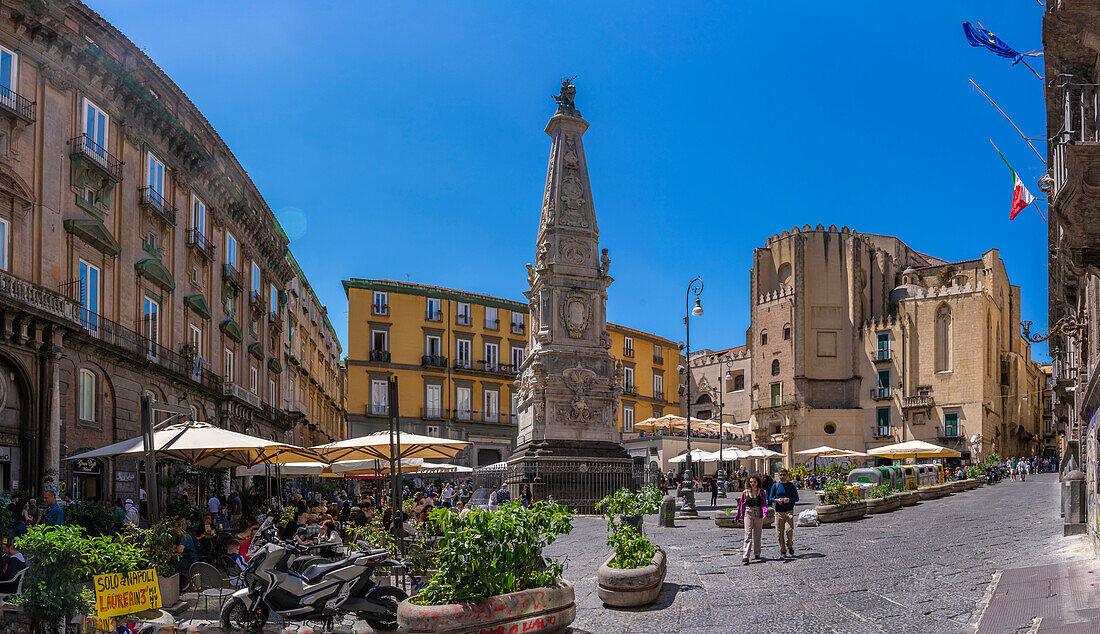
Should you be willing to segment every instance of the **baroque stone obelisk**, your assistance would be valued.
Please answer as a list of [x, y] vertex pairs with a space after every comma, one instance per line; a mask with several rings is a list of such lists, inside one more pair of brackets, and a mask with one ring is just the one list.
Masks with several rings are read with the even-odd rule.
[[552, 142], [536, 245], [535, 265], [528, 264], [530, 320], [529, 351], [515, 384], [520, 401], [517, 449], [509, 461], [513, 468], [510, 483], [529, 483], [537, 499], [552, 496], [558, 502], [583, 511], [607, 493], [622, 486], [631, 486], [632, 462], [621, 445], [617, 423], [622, 373], [610, 351], [611, 339], [606, 329], [606, 290], [612, 281], [606, 249], [601, 253], [582, 136], [589, 126], [574, 106], [574, 85], [566, 79], [556, 99], [559, 107], [545, 128]]

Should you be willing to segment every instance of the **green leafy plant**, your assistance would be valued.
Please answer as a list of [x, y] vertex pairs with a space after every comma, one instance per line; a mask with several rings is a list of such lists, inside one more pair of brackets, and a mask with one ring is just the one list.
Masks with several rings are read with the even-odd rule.
[[644, 487], [637, 492], [633, 492], [626, 488], [622, 488], [599, 501], [595, 507], [596, 511], [611, 516], [620, 515], [641, 515], [653, 513], [659, 509], [663, 496], [659, 489], [654, 486], [650, 485]]
[[412, 600], [420, 605], [463, 604], [480, 604], [491, 596], [553, 585], [559, 581], [564, 568], [563, 564], [542, 556], [542, 550], [559, 536], [572, 530], [572, 513], [566, 508], [550, 502], [539, 501], [527, 509], [516, 499], [493, 511], [472, 508], [463, 518], [447, 509], [434, 509], [429, 518], [429, 524], [439, 536], [435, 560], [438, 568], [430, 583]]
[[638, 532], [632, 525], [622, 525], [613, 530], [607, 542], [615, 552], [615, 557], [608, 563], [609, 567], [623, 569], [632, 569], [644, 567], [650, 564], [657, 549], [648, 537]]
[[889, 484], [881, 483], [869, 489], [867, 497], [869, 498], [884, 499], [894, 492], [893, 488]]
[[184, 531], [179, 525], [180, 518], [171, 517], [166, 518], [144, 530], [140, 531], [144, 544], [145, 556], [151, 567], [155, 569], [158, 575], [162, 577], [167, 577], [171, 575], [175, 565], [180, 559], [182, 555], [176, 551], [177, 541]]
[[191, 523], [196, 523], [201, 519], [202, 513], [202, 509], [191, 505], [187, 500], [180, 498], [175, 498], [168, 501], [167, 508], [167, 515], [179, 519], [184, 519]]
[[822, 488], [824, 493], [824, 500], [826, 504], [840, 504], [857, 501], [859, 496], [848, 487], [843, 481], [830, 479], [825, 482]]
[[937, 274], [937, 281], [939, 286], [944, 287], [949, 286], [956, 272], [956, 267], [951, 264], [947, 264], [940, 269]]
[[279, 508], [275, 521], [276, 526], [284, 529], [289, 522], [296, 519], [297, 508], [291, 505], [287, 505]]
[[112, 522], [111, 514], [102, 503], [82, 501], [75, 501], [64, 507], [65, 524], [80, 526], [84, 528], [88, 535], [96, 536], [108, 534], [111, 530]]

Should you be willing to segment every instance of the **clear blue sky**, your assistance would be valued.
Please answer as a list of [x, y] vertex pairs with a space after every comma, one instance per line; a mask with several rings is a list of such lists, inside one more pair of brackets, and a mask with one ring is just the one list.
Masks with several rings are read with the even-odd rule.
[[538, 220], [550, 140], [543, 132], [561, 76], [577, 75], [577, 105], [591, 125], [585, 143], [602, 244], [613, 259], [608, 319], [682, 341], [685, 284], [696, 275], [703, 275], [705, 316], [693, 321], [693, 348], [740, 345], [748, 324], [748, 273], [753, 249], [784, 228], [822, 223], [899, 236], [914, 248], [955, 261], [999, 247], [1013, 282], [1023, 287], [1023, 317], [1046, 329], [1046, 225], [1032, 208], [1010, 223], [1011, 175], [988, 142], [992, 137], [1033, 191], [1045, 168], [1004, 119], [966, 81], [971, 76], [1033, 137], [1045, 134], [1041, 83], [1028, 70], [966, 44], [960, 23], [978, 20], [1022, 52], [1041, 48], [1041, 7], [1033, 0], [997, 0], [920, 3], [727, 2], [723, 3], [531, 2], [245, 2], [112, 0], [90, 3], [156, 61], [202, 110], [229, 145], [291, 234], [293, 249], [346, 344], [347, 308], [340, 281], [349, 277], [405, 279], [521, 299]]

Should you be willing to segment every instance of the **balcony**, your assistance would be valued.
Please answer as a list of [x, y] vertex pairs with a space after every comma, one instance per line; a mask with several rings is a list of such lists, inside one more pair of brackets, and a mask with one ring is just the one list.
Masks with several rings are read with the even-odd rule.
[[121, 167], [123, 162], [85, 135], [81, 135], [70, 140], [70, 159], [76, 159], [84, 161], [87, 165], [100, 172], [103, 176], [116, 183], [122, 181]]
[[245, 402], [257, 409], [261, 409], [261, 401], [259, 396], [246, 389], [242, 386], [227, 382], [222, 385], [222, 394]]
[[456, 369], [472, 369], [472, 363], [469, 359], [459, 358], [454, 359], [453, 367]]
[[511, 334], [521, 335], [525, 334], [525, 324], [521, 322], [519, 323], [511, 323]]
[[269, 327], [277, 331], [281, 332], [283, 324], [282, 321], [282, 316], [278, 313], [269, 311], [267, 314], [267, 319]]
[[162, 193], [157, 191], [151, 187], [145, 187], [140, 189], [140, 204], [149, 209], [162, 220], [175, 227], [177, 208], [164, 198]]
[[440, 407], [430, 407], [428, 408], [421, 408], [421, 418], [424, 420], [446, 420], [446, 410]]
[[877, 401], [886, 400], [891, 397], [891, 392], [892, 388], [888, 387], [876, 387], [871, 389], [871, 398]]
[[73, 324], [81, 324], [80, 314], [82, 310], [79, 303], [80, 282], [76, 279], [69, 283], [60, 285], [57, 292], [23, 280], [7, 272], [0, 271], [0, 298], [5, 298], [22, 306], [53, 315]]
[[365, 407], [365, 416], [382, 417], [388, 417], [390, 413], [389, 408], [387, 403], [371, 403]]
[[492, 320], [486, 319], [484, 323], [484, 328], [487, 330], [497, 331], [500, 330], [500, 319], [494, 319]]
[[36, 102], [31, 101], [8, 88], [0, 86], [0, 108], [19, 119], [28, 124], [35, 122], [35, 110]]
[[497, 362], [485, 361], [480, 361], [480, 369], [485, 372], [506, 375], [515, 375], [511, 365], [507, 364], [501, 364]]
[[386, 351], [376, 350], [372, 350], [369, 354], [369, 361], [374, 362], [389, 363], [391, 358], [390, 352]]
[[371, 309], [371, 314], [378, 316], [389, 316], [389, 308], [388, 304], [381, 305], [377, 304], [372, 304]]
[[456, 325], [468, 327], [471, 325], [471, 319], [469, 314], [464, 314], [460, 313], [456, 315]]
[[637, 391], [637, 385], [625, 385], [624, 388], [624, 395], [631, 395], [636, 396], [638, 392]]
[[874, 351], [873, 356], [873, 360], [875, 363], [884, 362], [889, 362], [893, 360], [892, 350], [886, 349], [879, 349]]
[[901, 406], [903, 410], [910, 409], [931, 409], [935, 404], [933, 397], [930, 395], [905, 396], [902, 400]]
[[507, 413], [497, 412], [494, 413], [482, 412], [481, 422], [495, 424], [508, 424], [509, 416]]
[[212, 244], [199, 229], [189, 229], [187, 236], [187, 246], [195, 250], [199, 255], [212, 262], [214, 258], [214, 248]]
[[663, 356], [659, 355], [654, 355], [653, 358], [653, 364], [658, 365], [663, 365], [664, 361], [664, 360]]
[[443, 322], [443, 314], [441, 310], [435, 312], [427, 311], [425, 315], [425, 320], [433, 322]]
[[938, 433], [937, 439], [941, 442], [957, 442], [962, 440], [961, 432], [961, 428], [957, 426], [953, 428], [949, 428], [945, 429], [942, 425], [937, 427]]
[[265, 307], [262, 292], [254, 290], [249, 292], [249, 306], [259, 312], [263, 312]]
[[893, 434], [893, 428], [889, 426], [876, 425], [871, 427], [872, 437], [876, 439], [890, 438]]
[[296, 400], [292, 403], [291, 403], [288, 409], [291, 413], [296, 414], [302, 417], [308, 417], [309, 413], [305, 404]]
[[657, 400], [664, 400], [665, 396], [665, 393], [663, 389], [654, 389], [654, 393], [653, 398]]
[[468, 422], [474, 420], [474, 415], [478, 412], [468, 409], [457, 409], [452, 411], [452, 416], [454, 420], [462, 422]]
[[634, 356], [634, 349], [632, 348], [624, 348], [623, 351], [623, 356], [629, 358], [633, 358]]
[[422, 367], [431, 368], [435, 368], [446, 369], [448, 361], [447, 357], [436, 355], [423, 355], [421, 361]]
[[223, 266], [223, 280], [238, 291], [243, 289], [243, 284], [241, 272], [236, 269], [233, 265], [228, 263]]

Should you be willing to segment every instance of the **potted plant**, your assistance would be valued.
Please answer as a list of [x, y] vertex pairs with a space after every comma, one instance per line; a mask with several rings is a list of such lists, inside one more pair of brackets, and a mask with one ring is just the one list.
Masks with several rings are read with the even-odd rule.
[[599, 568], [597, 575], [597, 595], [608, 605], [619, 607], [636, 607], [652, 603], [660, 593], [667, 570], [666, 552], [653, 544], [641, 529], [643, 514], [656, 512], [662, 499], [660, 491], [656, 487], [648, 486], [636, 493], [624, 488], [602, 499], [595, 507], [596, 511], [607, 513], [609, 538], [607, 542], [614, 552]]
[[867, 504], [860, 499], [854, 487], [847, 487], [843, 481], [831, 479], [826, 481], [823, 487], [823, 504], [815, 507], [820, 521], [824, 523], [831, 522], [847, 521], [861, 518], [867, 513]]
[[874, 514], [887, 512], [895, 510], [901, 506], [901, 496], [893, 496], [893, 488], [888, 484], [882, 483], [870, 488], [866, 499], [867, 513]]
[[565, 564], [542, 556], [543, 548], [572, 530], [572, 512], [552, 502], [539, 501], [527, 509], [515, 499], [494, 511], [474, 509], [462, 517], [448, 509], [436, 509], [429, 515], [429, 525], [440, 536], [436, 546], [435, 562], [438, 568], [428, 585], [412, 598], [404, 601], [398, 606], [398, 624], [403, 631], [420, 633], [486, 631], [558, 632], [563, 630], [575, 619], [574, 586], [561, 578]]
[[168, 607], [173, 605], [178, 601], [180, 584], [174, 569], [177, 562], [181, 559], [181, 555], [176, 549], [179, 537], [183, 534], [183, 530], [180, 526], [180, 518], [170, 517], [162, 520], [143, 531], [145, 555], [150, 565], [157, 572], [162, 601], [162, 605]]
[[[734, 519], [737, 511], [734, 507], [723, 511], [716, 512], [714, 519], [715, 525], [722, 528], [743, 528], [743, 521]], [[775, 514], [772, 511], [767, 516], [763, 518], [763, 529], [771, 528], [774, 524], [774, 518]]]
[[194, 343], [186, 343], [181, 346], [179, 353], [182, 357], [189, 361], [194, 361], [198, 351]]

